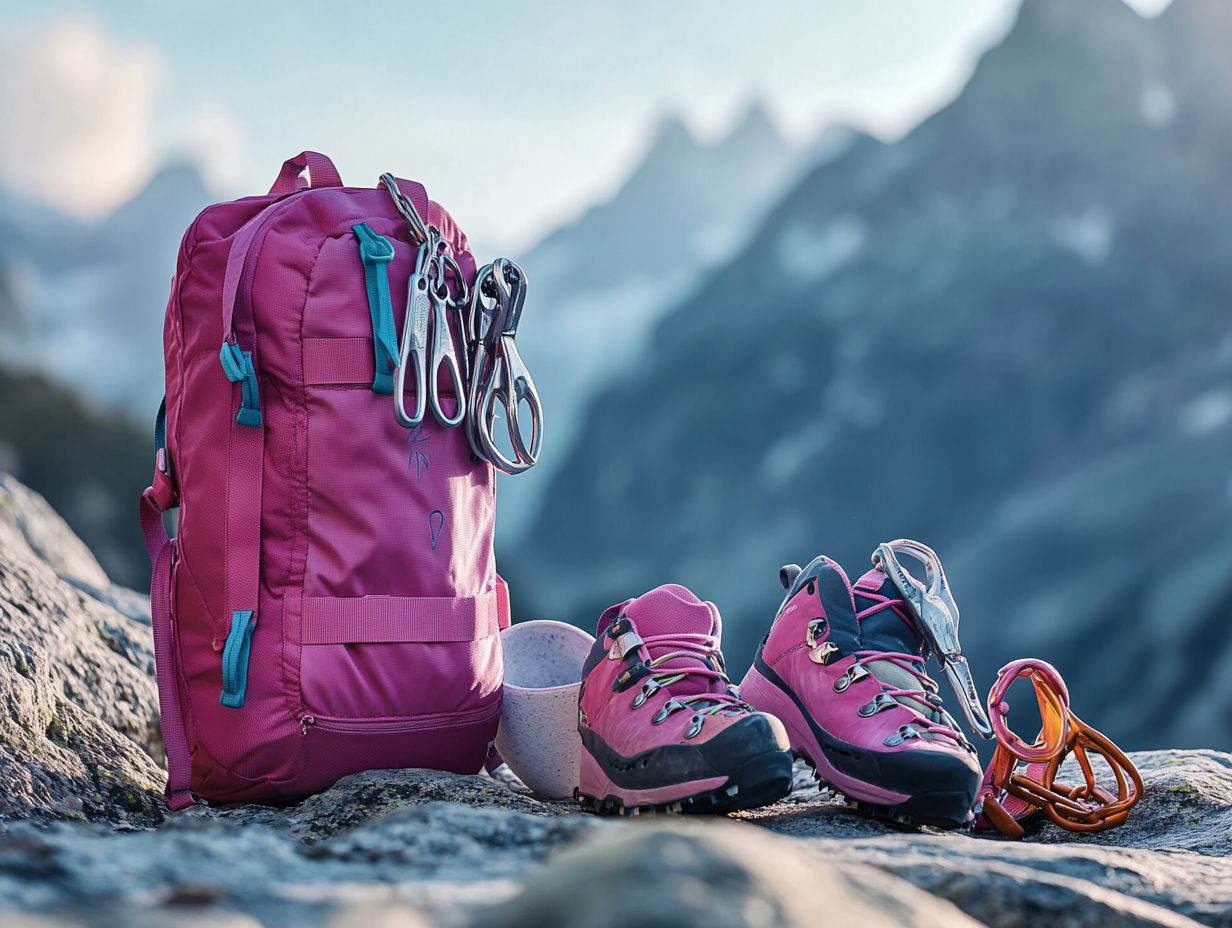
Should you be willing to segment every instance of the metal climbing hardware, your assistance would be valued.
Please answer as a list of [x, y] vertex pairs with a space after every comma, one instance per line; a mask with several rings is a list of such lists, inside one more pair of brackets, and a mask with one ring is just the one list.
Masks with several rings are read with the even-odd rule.
[[[1023, 821], [1044, 816], [1063, 829], [1078, 832], [1098, 832], [1123, 824], [1143, 793], [1143, 782], [1133, 762], [1108, 737], [1086, 724], [1071, 710], [1068, 689], [1056, 668], [1043, 660], [1020, 659], [1002, 667], [988, 697], [988, 706], [998, 744], [983, 779], [977, 805], [976, 830], [996, 830], [1008, 837], [1024, 837]], [[1022, 677], [1033, 684], [1041, 721], [1040, 734], [1029, 744], [1008, 727], [1008, 692], [1012, 683]], [[1084, 779], [1078, 784], [1057, 783], [1057, 775], [1064, 761], [1072, 755]], [[1116, 793], [1096, 780], [1090, 756], [1102, 757], [1111, 772]]]
[[[527, 291], [527, 275], [516, 263], [503, 257], [481, 268], [471, 286], [440, 229], [428, 222], [390, 173], [379, 178], [419, 249], [415, 270], [409, 279], [406, 311], [393, 386], [395, 417], [404, 428], [420, 426], [429, 408], [439, 425], [445, 428], [464, 427], [473, 455], [508, 475], [523, 473], [538, 461], [542, 439], [543, 412], [535, 384], [514, 343]], [[496, 429], [497, 417], [504, 418], [511, 454], [504, 451]], [[439, 387], [443, 379], [454, 395], [453, 413], [448, 411]], [[407, 402], [408, 378], [414, 398]], [[461, 350], [455, 344], [455, 327]]]
[[[467, 398], [467, 433], [474, 453], [507, 474], [519, 474], [531, 468], [538, 460], [542, 441], [543, 415], [540, 399], [532, 377], [518, 353], [515, 342], [527, 291], [526, 275], [518, 265], [507, 259], [499, 259], [479, 270], [473, 289], [470, 328], [472, 340], [471, 381]], [[513, 456], [509, 457], [501, 449], [494, 427], [498, 412], [503, 415]], [[520, 409], [524, 404], [528, 412], [530, 435], [528, 440], [520, 423]]]
[[[985, 713], [967, 662], [962, 654], [958, 635], [959, 611], [951, 592], [939, 559], [933, 549], [919, 542], [906, 538], [880, 544], [872, 556], [873, 565], [888, 574], [919, 621], [920, 627], [959, 699], [959, 703], [972, 729], [984, 739], [994, 738], [993, 729]], [[899, 554], [910, 556], [925, 566], [926, 583], [922, 583], [908, 572], [897, 559]]]

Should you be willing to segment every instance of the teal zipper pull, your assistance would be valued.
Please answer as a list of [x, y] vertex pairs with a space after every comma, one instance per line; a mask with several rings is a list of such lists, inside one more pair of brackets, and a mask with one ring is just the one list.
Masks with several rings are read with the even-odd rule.
[[394, 380], [390, 367], [397, 365], [399, 356], [388, 276], [388, 265], [394, 257], [394, 249], [390, 240], [378, 234], [366, 222], [352, 226], [358, 242], [360, 257], [365, 269], [365, 280], [373, 334], [374, 352], [374, 369], [373, 392], [389, 395], [394, 393]]
[[232, 613], [232, 624], [223, 649], [222, 660], [222, 672], [223, 686], [220, 702], [224, 707], [241, 708], [245, 703], [248, 667], [252, 635], [256, 626], [256, 619], [253, 610], [237, 610]]

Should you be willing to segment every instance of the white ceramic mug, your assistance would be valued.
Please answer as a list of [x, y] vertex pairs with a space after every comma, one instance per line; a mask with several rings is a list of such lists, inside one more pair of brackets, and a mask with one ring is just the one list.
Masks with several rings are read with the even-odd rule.
[[537, 620], [516, 624], [501, 632], [504, 662], [504, 699], [495, 747], [514, 773], [535, 793], [550, 798], [571, 798], [577, 785], [581, 744], [577, 729], [577, 704], [581, 681], [581, 671], [595, 639], [585, 631], [559, 621]]

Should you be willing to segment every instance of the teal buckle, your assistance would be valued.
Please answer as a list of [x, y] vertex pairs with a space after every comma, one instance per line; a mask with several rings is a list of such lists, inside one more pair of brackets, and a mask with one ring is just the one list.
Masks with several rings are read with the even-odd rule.
[[241, 708], [245, 703], [248, 666], [251, 647], [251, 638], [256, 625], [256, 620], [252, 610], [237, 610], [232, 613], [232, 625], [224, 646], [222, 658], [222, 671], [223, 687], [220, 699], [221, 705], [232, 708]]
[[263, 421], [260, 410], [258, 381], [250, 352], [243, 351], [233, 342], [227, 342], [222, 345], [219, 356], [224, 373], [231, 383], [240, 383], [242, 388], [242, 403], [235, 419], [238, 424], [251, 427], [262, 427]]
[[394, 259], [394, 248], [391, 241], [375, 232], [367, 223], [357, 223], [352, 228], [357, 238], [360, 258], [365, 267], [365, 279], [374, 343], [374, 378], [371, 389], [376, 393], [392, 395], [394, 391], [394, 379], [390, 367], [398, 364], [399, 349], [397, 344], [387, 265]]
[[361, 259], [365, 264], [374, 263], [386, 264], [392, 261], [394, 254], [394, 249], [391, 241], [377, 233], [366, 223], [359, 223], [352, 227], [358, 239]]

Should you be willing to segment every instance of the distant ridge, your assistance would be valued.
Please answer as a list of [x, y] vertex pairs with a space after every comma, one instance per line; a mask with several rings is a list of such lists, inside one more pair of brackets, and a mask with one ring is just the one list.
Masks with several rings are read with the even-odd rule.
[[[1002, 662], [1029, 653], [1055, 660], [1099, 727], [1131, 747], [1208, 745], [1212, 731], [1227, 731], [1232, 641], [1220, 606], [1232, 601], [1232, 124], [1232, 61], [1226, 47], [1232, 5], [1216, 0], [1179, 0], [1153, 21], [1115, 0], [1027, 0], [1005, 41], [984, 55], [962, 95], [894, 145], [857, 137], [839, 156], [804, 175], [769, 213], [754, 239], [660, 318], [631, 372], [596, 396], [580, 417], [585, 426], [522, 545], [501, 563], [513, 586], [533, 590], [539, 611], [587, 621], [605, 606], [668, 579], [688, 584], [724, 610], [730, 662], [744, 666], [775, 608], [778, 565], [827, 551], [859, 574], [876, 542], [908, 534], [940, 550], [963, 609], [963, 638], [984, 684]], [[1140, 675], [1151, 706], [1143, 707], [1125, 674]]]

